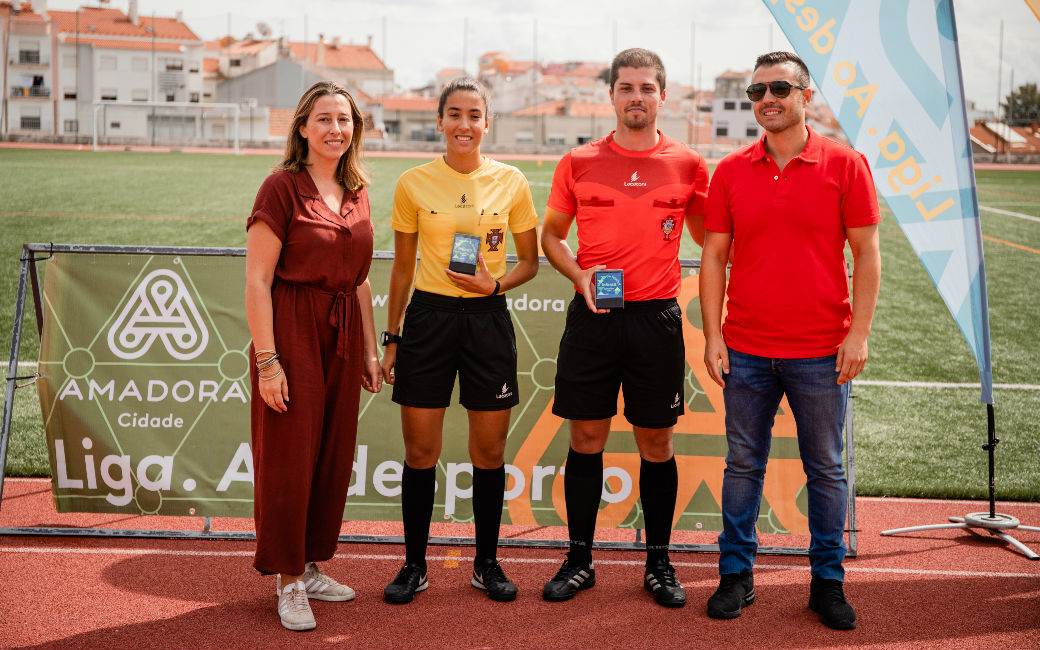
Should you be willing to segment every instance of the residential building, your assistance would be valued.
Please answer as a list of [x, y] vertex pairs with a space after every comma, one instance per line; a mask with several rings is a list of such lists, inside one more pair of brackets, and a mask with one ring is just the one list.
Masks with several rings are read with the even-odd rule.
[[21, 3], [17, 6], [10, 2], [0, 2], [0, 26], [4, 56], [2, 116], [0, 127], [3, 134], [53, 132], [57, 119], [54, 108], [54, 78], [52, 70], [53, 53], [50, 23], [42, 13], [35, 11], [30, 3]]

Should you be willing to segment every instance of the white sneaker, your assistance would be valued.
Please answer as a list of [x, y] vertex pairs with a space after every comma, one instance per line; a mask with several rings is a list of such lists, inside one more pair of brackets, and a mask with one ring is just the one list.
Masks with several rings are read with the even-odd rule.
[[329, 601], [349, 601], [355, 598], [355, 591], [349, 586], [343, 585], [327, 575], [318, 567], [316, 563], [311, 562], [306, 565], [305, 571], [301, 577], [306, 589], [307, 596], [316, 600]]
[[316, 623], [309, 604], [305, 586], [302, 581], [297, 581], [280, 590], [278, 602], [278, 612], [283, 626], [287, 629], [301, 631], [315, 629]]

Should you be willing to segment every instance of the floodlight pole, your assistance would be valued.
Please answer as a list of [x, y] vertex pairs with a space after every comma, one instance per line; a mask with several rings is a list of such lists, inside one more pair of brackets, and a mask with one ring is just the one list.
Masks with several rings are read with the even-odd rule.
[[989, 488], [989, 511], [970, 513], [962, 517], [949, 517], [949, 521], [954, 523], [917, 526], [886, 530], [881, 532], [884, 537], [902, 533], [942, 529], [966, 529], [974, 533], [981, 529], [1001, 539], [1020, 551], [1030, 560], [1040, 560], [1040, 556], [1018, 540], [1006, 532], [1013, 529], [1040, 532], [1040, 527], [1027, 526], [1021, 525], [1018, 519], [1010, 515], [997, 513], [995, 505], [995, 449], [1000, 440], [995, 435], [995, 420], [993, 404], [987, 404], [988, 440], [982, 447], [988, 454]]

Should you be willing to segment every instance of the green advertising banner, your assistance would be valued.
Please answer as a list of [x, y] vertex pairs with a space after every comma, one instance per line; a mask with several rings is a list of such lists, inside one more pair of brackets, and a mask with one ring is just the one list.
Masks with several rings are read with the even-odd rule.
[[[252, 462], [249, 429], [248, 331], [244, 315], [244, 259], [240, 257], [57, 253], [47, 261], [39, 390], [51, 461], [53, 498], [58, 511], [252, 517]], [[562, 467], [568, 448], [567, 423], [551, 414], [557, 349], [573, 287], [550, 267], [544, 264], [538, 277], [507, 295], [516, 331], [521, 401], [514, 409], [506, 452], [505, 524], [564, 525]], [[674, 445], [680, 476], [676, 528], [720, 530], [721, 487], [726, 449], [722, 393], [704, 371], [696, 274], [684, 275], [681, 292], [687, 360], [686, 413], [677, 423]], [[399, 519], [403, 455], [399, 412], [387, 388], [377, 396], [362, 391], [357, 452], [352, 474], [345, 518], [364, 521]], [[762, 532], [808, 533], [804, 485], [793, 421], [785, 402], [777, 416], [759, 523]], [[638, 497], [639, 456], [628, 423], [618, 416], [605, 455], [605, 479], [598, 525], [610, 527], [643, 527]], [[472, 470], [467, 453], [467, 418], [455, 395], [444, 424], [444, 446], [438, 469], [435, 520], [470, 523]], [[375, 259], [370, 273], [377, 329], [384, 323], [391, 259]]]

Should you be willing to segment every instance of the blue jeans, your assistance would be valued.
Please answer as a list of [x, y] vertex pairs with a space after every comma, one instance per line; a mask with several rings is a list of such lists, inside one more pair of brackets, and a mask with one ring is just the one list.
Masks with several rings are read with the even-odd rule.
[[847, 483], [842, 460], [844, 420], [849, 384], [838, 386], [835, 369], [836, 355], [802, 359], [775, 359], [745, 354], [730, 349], [729, 354], [730, 368], [724, 392], [728, 449], [722, 494], [723, 531], [719, 537], [719, 574], [736, 573], [753, 568], [757, 550], [756, 524], [762, 498], [764, 477], [771, 444], [772, 427], [781, 398], [785, 393], [796, 423], [799, 451], [807, 481], [809, 530], [811, 537], [809, 552], [812, 574], [823, 579], [844, 580], [842, 562], [846, 553], [844, 538], [847, 502]]

